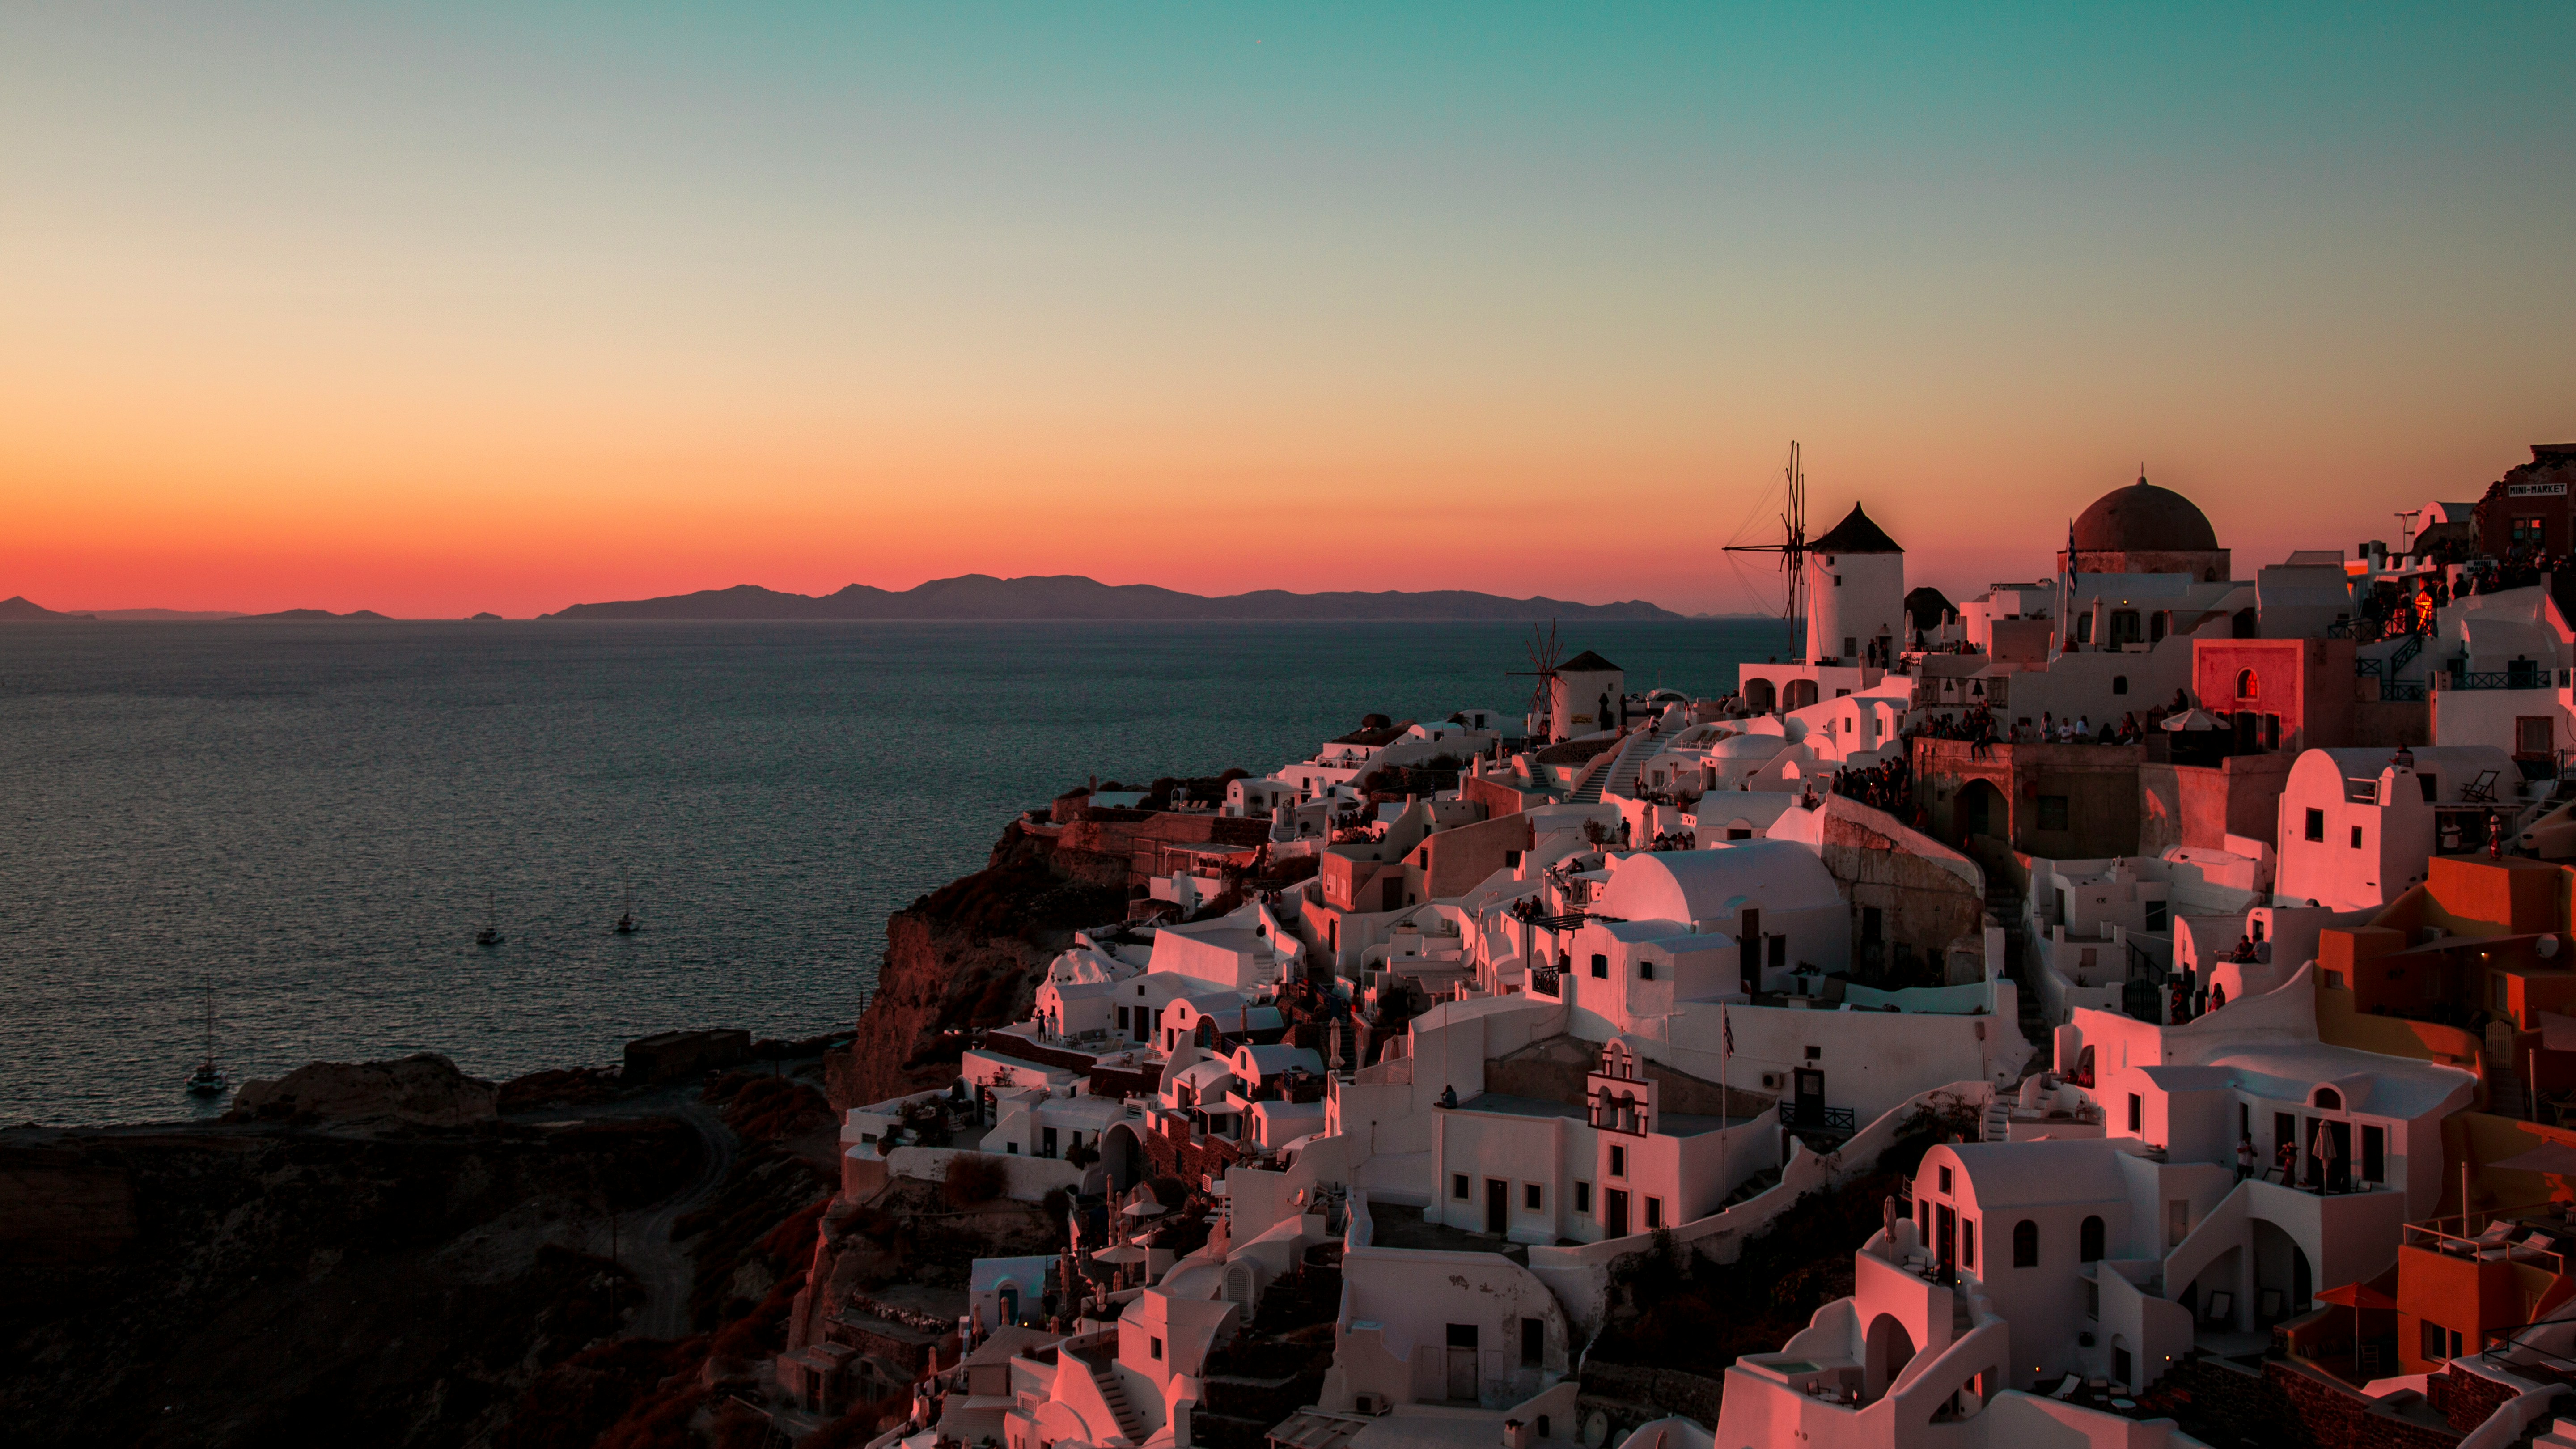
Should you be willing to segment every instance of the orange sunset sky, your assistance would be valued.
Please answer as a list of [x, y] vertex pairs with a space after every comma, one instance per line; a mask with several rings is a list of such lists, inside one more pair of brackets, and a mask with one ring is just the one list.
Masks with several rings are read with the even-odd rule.
[[2022, 20], [1827, 10], [1435, 8], [1056, 12], [209, 6], [174, 11], [19, 6], [0, 16], [0, 588], [55, 608], [372, 609], [403, 616], [509, 613], [751, 582], [807, 593], [968, 573], [1066, 572], [1198, 590], [1456, 587], [1733, 612], [1762, 606], [1720, 546], [1755, 535], [1789, 439], [1802, 441], [1819, 527], [1859, 499], [1908, 547], [1911, 577], [1959, 593], [2045, 572], [2071, 513], [2145, 468], [2203, 505], [2245, 571], [2299, 547], [2351, 548], [2429, 497], [2473, 498], [2534, 442], [2576, 438], [2576, 102], [2559, 72], [2576, 20], [2563, 6], [2402, 16], [2161, 8]]

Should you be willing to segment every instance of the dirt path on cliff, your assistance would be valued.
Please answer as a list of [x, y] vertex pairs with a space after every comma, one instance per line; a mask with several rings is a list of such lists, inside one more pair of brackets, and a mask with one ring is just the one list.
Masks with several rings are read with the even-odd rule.
[[673, 1226], [680, 1216], [707, 1203], [724, 1180], [736, 1156], [737, 1141], [716, 1110], [699, 1100], [679, 1105], [672, 1114], [697, 1132], [704, 1156], [699, 1175], [676, 1195], [625, 1219], [620, 1229], [625, 1265], [635, 1273], [645, 1292], [644, 1304], [626, 1328], [625, 1336], [678, 1339], [690, 1332], [688, 1305], [694, 1274], [694, 1255], [673, 1241]]
[[694, 1255], [673, 1240], [673, 1228], [679, 1217], [712, 1201], [735, 1161], [740, 1145], [717, 1109], [702, 1100], [702, 1088], [691, 1084], [606, 1103], [536, 1109], [509, 1115], [520, 1120], [555, 1120], [664, 1116], [684, 1124], [697, 1136], [701, 1160], [696, 1174], [683, 1188], [658, 1203], [617, 1216], [613, 1233], [604, 1222], [584, 1234], [588, 1251], [604, 1255], [614, 1252], [619, 1263], [637, 1277], [645, 1299], [618, 1336], [679, 1339], [691, 1332], [688, 1304], [695, 1273]]

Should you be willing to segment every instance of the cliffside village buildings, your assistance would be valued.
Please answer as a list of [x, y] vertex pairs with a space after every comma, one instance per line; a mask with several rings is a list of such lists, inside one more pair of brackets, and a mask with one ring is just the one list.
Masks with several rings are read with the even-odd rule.
[[[1079, 793], [1020, 823], [1029, 836], [1127, 862], [1131, 915], [1084, 932], [1049, 966], [1028, 1018], [973, 1043], [954, 1087], [846, 1113], [844, 1200], [981, 1154], [1027, 1202], [1066, 1193], [1070, 1241], [1054, 1256], [979, 1262], [969, 1311], [907, 1337], [806, 1293], [777, 1379], [816, 1419], [918, 1375], [913, 1419], [881, 1443], [1152, 1449], [1198, 1443], [1305, 1449], [2194, 1444], [2175, 1417], [2222, 1424], [2272, 1404], [2318, 1444], [2576, 1444], [2551, 1422], [2576, 1374], [2576, 960], [2569, 956], [2576, 808], [2576, 577], [2566, 568], [2576, 447], [2540, 447], [2474, 504], [2434, 502], [2401, 539], [2256, 563], [2233, 556], [2192, 501], [2141, 479], [2084, 508], [2052, 570], [1955, 604], [1906, 586], [1903, 549], [1858, 507], [1810, 547], [1802, 657], [1746, 667], [1722, 698], [1640, 691], [1597, 652], [1559, 664], [1529, 713], [1370, 721], [1217, 801], [1153, 812]], [[1856, 1184], [1902, 1143], [1909, 1176], [1871, 1199], [1843, 1292], [1781, 1342], [1696, 1376], [1611, 1363], [1613, 1333], [1690, 1261], [1717, 1265]]]

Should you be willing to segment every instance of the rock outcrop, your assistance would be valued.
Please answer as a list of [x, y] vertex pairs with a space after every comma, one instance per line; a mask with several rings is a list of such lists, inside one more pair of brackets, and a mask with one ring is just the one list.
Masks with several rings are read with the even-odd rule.
[[244, 1082], [223, 1119], [228, 1122], [280, 1120], [348, 1126], [396, 1125], [449, 1129], [498, 1120], [499, 1089], [495, 1084], [466, 1076], [443, 1056], [425, 1052], [386, 1063], [313, 1063], [274, 1081]]
[[1125, 915], [1124, 862], [1104, 862], [1029, 835], [1014, 822], [995, 848], [987, 868], [921, 898], [888, 920], [888, 947], [875, 992], [859, 1017], [852, 1047], [827, 1058], [829, 1094], [834, 1111], [949, 1084], [970, 1033], [1018, 1020], [1030, 1010], [1046, 964], [1077, 929], [1119, 920]]

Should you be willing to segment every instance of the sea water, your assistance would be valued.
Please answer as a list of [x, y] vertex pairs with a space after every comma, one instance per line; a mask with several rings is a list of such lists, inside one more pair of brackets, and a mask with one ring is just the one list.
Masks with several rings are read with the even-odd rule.
[[[670, 1027], [725, 1025], [789, 1037], [846, 1027], [872, 985], [889, 912], [979, 866], [1009, 819], [1082, 782], [1276, 769], [1375, 712], [1429, 721], [1477, 705], [1519, 713], [1530, 693], [1529, 627], [1494, 624], [482, 624], [45, 624], [0, 626], [0, 1123], [98, 1124], [204, 1114], [179, 1088], [201, 1049], [203, 985], [212, 984], [217, 1052], [236, 1082], [305, 1064], [437, 1051], [483, 1077], [615, 1060], [623, 1039]], [[1737, 620], [1566, 625], [1562, 653], [1593, 649], [1623, 666], [1631, 688], [1731, 689], [1738, 664], [1787, 652], [1782, 625]], [[612, 932], [630, 879], [640, 932]], [[476, 947], [488, 910], [505, 943]]]

